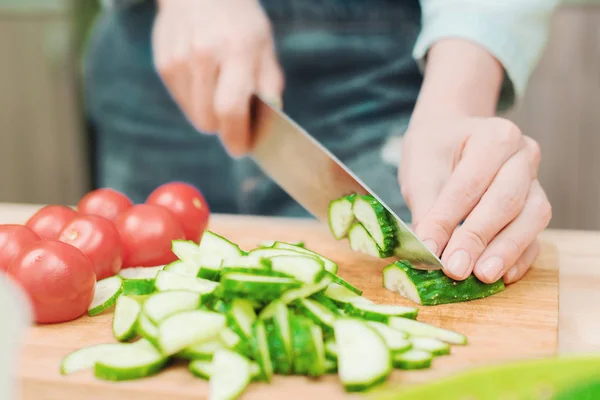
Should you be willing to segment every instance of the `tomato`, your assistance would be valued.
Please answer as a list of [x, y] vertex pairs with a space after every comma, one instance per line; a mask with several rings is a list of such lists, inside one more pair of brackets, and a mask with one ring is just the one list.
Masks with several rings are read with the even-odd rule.
[[94, 215], [83, 215], [72, 220], [63, 230], [60, 234], [58, 240], [71, 245], [79, 249], [90, 259], [96, 275], [96, 279], [99, 280], [116, 275], [120, 271], [122, 264], [122, 246], [119, 233], [114, 223], [105, 218]]
[[43, 240], [26, 246], [19, 255], [13, 259], [7, 272], [18, 281], [28, 296], [32, 306], [36, 323], [55, 323], [69, 321], [79, 317], [86, 312], [94, 297], [96, 279], [91, 261], [78, 249], [68, 244], [53, 240]]
[[37, 234], [43, 239], [50, 239], [55, 240], [66, 224], [76, 217], [79, 214], [74, 210], [68, 207], [61, 205], [48, 205], [39, 210], [26, 222], [25, 226], [29, 228]]
[[180, 240], [185, 239], [183, 229], [175, 216], [167, 209], [157, 205], [139, 204], [120, 214], [116, 219], [115, 224], [120, 234], [123, 247], [123, 268], [142, 266], [154, 266], [167, 264], [177, 259], [171, 250], [173, 240]]
[[95, 215], [103, 217], [109, 220], [114, 221], [119, 214], [133, 206], [133, 202], [125, 195], [115, 190], [108, 188], [100, 188], [90, 192], [80, 199], [77, 208], [80, 213], [88, 215]]
[[29, 244], [39, 241], [40, 237], [30, 229], [22, 225], [9, 224], [5, 225], [0, 225], [0, 271], [6, 271], [11, 261], [21, 252], [23, 248]]
[[210, 212], [208, 204], [200, 191], [192, 185], [181, 182], [172, 182], [160, 186], [152, 192], [146, 201], [146, 204], [153, 204], [160, 205], [167, 208], [176, 216], [183, 228], [187, 240], [189, 240], [199, 243], [204, 231], [208, 224]]

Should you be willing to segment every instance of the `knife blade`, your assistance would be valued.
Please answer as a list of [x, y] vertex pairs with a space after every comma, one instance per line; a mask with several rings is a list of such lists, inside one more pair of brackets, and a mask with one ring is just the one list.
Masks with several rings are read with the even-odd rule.
[[371, 190], [338, 159], [307, 132], [282, 111], [272, 106], [259, 96], [253, 95], [251, 107], [252, 141], [250, 156], [267, 175], [319, 221], [328, 224], [328, 209], [331, 201], [349, 194], [371, 195], [380, 202], [397, 222], [400, 246], [395, 250], [395, 258], [409, 261], [414, 268], [425, 270], [437, 270], [442, 268], [441, 260], [421, 242], [404, 221], [400, 218]]

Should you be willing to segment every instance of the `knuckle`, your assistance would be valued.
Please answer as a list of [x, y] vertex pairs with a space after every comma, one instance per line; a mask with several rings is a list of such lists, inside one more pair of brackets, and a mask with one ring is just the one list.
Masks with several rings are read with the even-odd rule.
[[462, 242], [470, 243], [469, 247], [483, 251], [488, 245], [490, 240], [489, 235], [485, 230], [480, 227], [478, 228], [472, 227], [466, 228], [462, 227], [458, 230], [457, 234], [461, 239]]
[[509, 147], [511, 148], [518, 145], [522, 139], [522, 135], [521, 131], [515, 123], [507, 119], [502, 118], [498, 117], [493, 117], [490, 122], [492, 129], [494, 132], [494, 137], [497, 143], [503, 146]]
[[522, 243], [512, 237], [506, 237], [504, 240], [504, 246], [506, 250], [505, 254], [514, 254], [516, 259], [517, 258], [522, 254], [525, 249]]
[[532, 205], [535, 209], [539, 218], [542, 222], [545, 227], [550, 221], [552, 217], [552, 207], [549, 201], [543, 196], [540, 196], [532, 199]]
[[511, 187], [515, 190], [505, 190], [500, 193], [498, 197], [499, 201], [498, 208], [499, 206], [499, 212], [503, 215], [511, 216], [515, 216], [521, 209], [525, 201], [527, 191], [522, 190], [522, 185], [516, 185]]
[[445, 242], [450, 238], [453, 232], [454, 228], [452, 224], [448, 215], [444, 213], [437, 212], [434, 210], [426, 217], [430, 221], [436, 221], [430, 225], [431, 227], [430, 231], [433, 233], [433, 237], [438, 238], [443, 238]]
[[526, 138], [527, 142], [531, 156], [534, 165], [538, 166], [541, 160], [541, 148], [538, 142], [531, 138], [527, 137]]

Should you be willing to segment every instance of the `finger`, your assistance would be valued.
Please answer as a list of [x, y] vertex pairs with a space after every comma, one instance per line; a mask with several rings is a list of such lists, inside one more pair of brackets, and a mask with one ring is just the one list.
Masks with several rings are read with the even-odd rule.
[[250, 98], [255, 89], [256, 69], [255, 56], [244, 55], [227, 59], [221, 68], [215, 94], [215, 113], [218, 120], [218, 126], [220, 137], [231, 156], [242, 156], [249, 148], [249, 116]]
[[504, 276], [504, 283], [509, 284], [517, 281], [521, 279], [526, 273], [530, 268], [535, 261], [540, 251], [540, 247], [539, 243], [536, 239], [523, 253], [514, 265], [510, 268]]
[[215, 58], [210, 48], [203, 46], [197, 46], [194, 52], [194, 61], [190, 65], [190, 73], [192, 80], [190, 97], [191, 111], [190, 117], [197, 129], [204, 133], [214, 133], [217, 129], [217, 119], [214, 112], [213, 101], [215, 97], [215, 91], [217, 76], [217, 66]]
[[453, 279], [460, 280], [466, 279], [471, 273], [475, 262], [484, 251], [493, 238], [521, 212], [531, 185], [533, 172], [530, 171], [530, 156], [527, 147], [524, 148], [512, 157], [504, 164], [479, 202], [463, 223], [452, 234], [442, 256], [442, 262], [444, 266], [444, 272]]
[[496, 281], [505, 274], [507, 269], [514, 265], [524, 251], [536, 238], [539, 233], [548, 226], [552, 214], [550, 204], [539, 182], [535, 180], [532, 184], [524, 206], [519, 216], [515, 219], [494, 238], [480, 257], [476, 262], [473, 273], [483, 282], [491, 283]]
[[453, 232], [458, 225], [473, 209], [487, 189], [502, 165], [522, 147], [523, 141], [520, 131], [513, 124], [500, 120], [484, 130], [475, 134], [470, 138], [465, 146], [462, 157], [434, 204], [418, 225], [417, 236], [425, 240], [431, 240], [439, 250], [444, 249]]
[[259, 95], [272, 104], [277, 107], [282, 108], [282, 95], [284, 87], [284, 78], [283, 73], [277, 59], [273, 46], [268, 45], [264, 47], [259, 63], [257, 85], [257, 90]]

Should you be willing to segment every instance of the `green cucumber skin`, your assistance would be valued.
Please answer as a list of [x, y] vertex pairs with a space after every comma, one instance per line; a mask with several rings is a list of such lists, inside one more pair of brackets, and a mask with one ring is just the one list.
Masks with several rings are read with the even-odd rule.
[[311, 365], [315, 362], [314, 358], [316, 353], [312, 340], [310, 329], [311, 322], [306, 318], [299, 316], [295, 316], [292, 320], [291, 324], [292, 330], [293, 362], [293, 370], [295, 374], [304, 375], [308, 375]]
[[351, 393], [358, 392], [365, 392], [377, 386], [386, 382], [388, 378], [388, 375], [384, 375], [370, 382], [366, 383], [353, 384], [349, 383], [344, 384], [344, 390]]
[[203, 268], [201, 267], [197, 275], [198, 278], [205, 279], [217, 282], [220, 280], [221, 271], [209, 268]]
[[350, 290], [354, 293], [360, 296], [361, 295], [363, 294], [363, 291], [351, 284], [347, 281], [335, 274], [328, 272], [326, 273], [331, 277], [333, 282], [345, 287]]
[[309, 296], [309, 298], [318, 302], [327, 308], [331, 311], [337, 316], [341, 315], [340, 311], [340, 307], [331, 299], [324, 294], [324, 291], [322, 291]]
[[398, 241], [396, 233], [396, 228], [391, 217], [386, 209], [376, 199], [369, 195], [364, 195], [359, 197], [360, 199], [369, 203], [376, 215], [380, 230], [382, 231], [383, 237], [383, 242], [381, 246], [378, 242], [377, 244], [380, 250], [381, 257], [384, 258], [391, 256], [395, 248], [398, 244]]
[[384, 278], [387, 269], [398, 268], [405, 272], [409, 280], [415, 285], [421, 301], [421, 305], [428, 306], [471, 301], [488, 297], [501, 292], [506, 288], [502, 279], [492, 284], [487, 284], [480, 281], [473, 274], [463, 281], [456, 281], [445, 275], [441, 270], [428, 271], [413, 269], [407, 261], [398, 261], [384, 268], [383, 273]]
[[122, 295], [146, 295], [151, 294], [155, 292], [155, 287], [153, 279], [123, 279], [122, 288]]
[[110, 381], [119, 381], [140, 379], [148, 376], [156, 374], [162, 370], [170, 359], [166, 358], [162, 358], [144, 367], [140, 367], [125, 369], [120, 369], [115, 373], [114, 368], [105, 365], [100, 362], [96, 362], [94, 370], [94, 374], [97, 378]]
[[332, 224], [332, 212], [334, 207], [338, 204], [342, 202], [350, 202], [350, 208], [352, 208], [353, 203], [357, 196], [358, 195], [354, 193], [349, 195], [339, 198], [330, 202], [328, 209], [328, 224], [330, 231], [336, 240], [340, 240], [346, 237], [349, 229], [352, 224], [353, 220], [342, 235], [338, 237], [335, 233]]
[[293, 370], [293, 363], [292, 356], [288, 354], [283, 344], [283, 342], [275, 327], [273, 320], [270, 319], [265, 321], [265, 326], [267, 333], [268, 344], [274, 373], [284, 375], [291, 375]]
[[426, 369], [430, 368], [432, 363], [432, 359], [428, 359], [420, 361], [405, 360], [401, 358], [397, 357], [392, 357], [393, 367], [396, 369], [411, 370], [422, 369]]
[[225, 298], [229, 298], [233, 299], [238, 297], [255, 300], [266, 301], [275, 300], [288, 290], [298, 288], [302, 286], [302, 282], [296, 281], [287, 282], [274, 285], [269, 283], [265, 284], [260, 282], [252, 282], [238, 281], [231, 279], [227, 279], [229, 274], [223, 274], [220, 285], [222, 296]]
[[104, 308], [100, 305], [90, 310], [88, 310], [88, 314], [91, 318], [92, 317], [99, 315], [108, 310], [109, 310], [115, 306], [117, 298], [123, 293], [123, 284], [121, 284], [121, 286], [115, 295], [106, 302]]
[[353, 316], [365, 320], [379, 322], [387, 324], [390, 317], [399, 317], [411, 319], [415, 320], [418, 315], [418, 308], [413, 309], [416, 311], [400, 315], [387, 316], [378, 313], [367, 310], [363, 310], [354, 306], [352, 303], [346, 303], [344, 308], [344, 312], [349, 316]]

